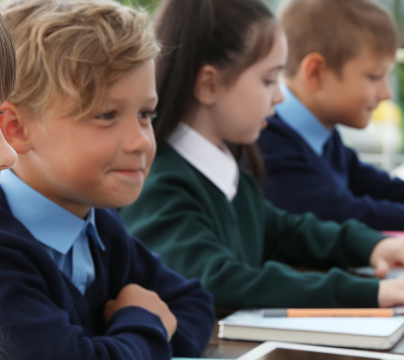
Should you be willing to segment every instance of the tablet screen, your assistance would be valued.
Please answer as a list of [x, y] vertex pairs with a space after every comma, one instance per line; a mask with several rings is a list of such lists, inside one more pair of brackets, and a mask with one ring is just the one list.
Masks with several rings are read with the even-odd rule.
[[[315, 352], [310, 351], [287, 349], [281, 348], [276, 348], [265, 356], [256, 360], [376, 360], [373, 358], [352, 356], [350, 355], [332, 354]], [[381, 360], [388, 360], [383, 353], [383, 358], [378, 358]]]

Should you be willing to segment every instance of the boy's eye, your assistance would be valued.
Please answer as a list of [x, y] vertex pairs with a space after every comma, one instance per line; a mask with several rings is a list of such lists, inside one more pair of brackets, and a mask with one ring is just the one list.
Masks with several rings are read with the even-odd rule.
[[139, 119], [144, 119], [149, 121], [153, 121], [157, 116], [157, 111], [146, 110], [139, 113]]
[[368, 73], [368, 78], [372, 81], [380, 81], [378, 80], [382, 79], [383, 75], [369, 74]]
[[113, 120], [116, 116], [116, 111], [112, 111], [104, 113], [103, 113], [96, 116], [97, 119], [106, 120]]

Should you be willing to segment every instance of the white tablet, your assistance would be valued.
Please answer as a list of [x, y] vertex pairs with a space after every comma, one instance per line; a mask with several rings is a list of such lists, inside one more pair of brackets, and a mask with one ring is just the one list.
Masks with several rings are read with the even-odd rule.
[[354, 350], [338, 348], [304, 345], [291, 343], [273, 342], [265, 342], [237, 359], [238, 360], [370, 360], [374, 359], [383, 360], [404, 360], [404, 355], [365, 351]]

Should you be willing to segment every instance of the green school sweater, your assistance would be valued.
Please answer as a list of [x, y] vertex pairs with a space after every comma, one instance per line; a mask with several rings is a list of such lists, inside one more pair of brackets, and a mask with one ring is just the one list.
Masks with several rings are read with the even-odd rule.
[[[360, 278], [341, 270], [349, 266], [367, 266], [373, 248], [383, 238], [381, 234], [354, 220], [348, 221], [341, 225], [334, 222], [322, 222], [312, 214], [294, 215], [279, 209], [263, 198], [255, 180], [244, 173], [240, 174], [238, 193], [230, 203], [223, 193], [209, 180], [185, 160], [169, 145], [165, 144], [159, 148], [155, 161], [140, 197], [134, 204], [121, 210], [121, 215], [129, 232], [139, 238], [152, 250], [160, 254], [165, 265], [181, 273], [188, 278], [199, 278], [205, 288], [213, 294], [216, 308], [232, 310], [244, 307], [378, 307], [377, 297], [379, 284], [378, 279]], [[331, 269], [326, 273], [296, 271], [288, 265], [313, 268]]]

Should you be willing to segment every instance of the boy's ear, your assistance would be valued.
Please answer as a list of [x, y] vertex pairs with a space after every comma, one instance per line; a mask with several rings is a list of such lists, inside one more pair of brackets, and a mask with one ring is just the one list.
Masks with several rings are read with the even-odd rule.
[[197, 100], [204, 105], [208, 106], [213, 105], [216, 100], [219, 88], [219, 73], [217, 69], [210, 65], [205, 65], [199, 71], [194, 90], [194, 94]]
[[320, 89], [323, 83], [324, 77], [324, 73], [327, 69], [327, 65], [324, 56], [318, 53], [311, 53], [305, 57], [301, 63], [300, 70], [301, 75], [303, 81], [308, 88], [314, 91]]
[[10, 102], [6, 102], [1, 105], [0, 110], [4, 112], [4, 113], [0, 115], [0, 128], [2, 132], [5, 139], [12, 148], [19, 154], [24, 154], [30, 150], [30, 143], [27, 130], [25, 124], [25, 117], [23, 113], [18, 106]]

